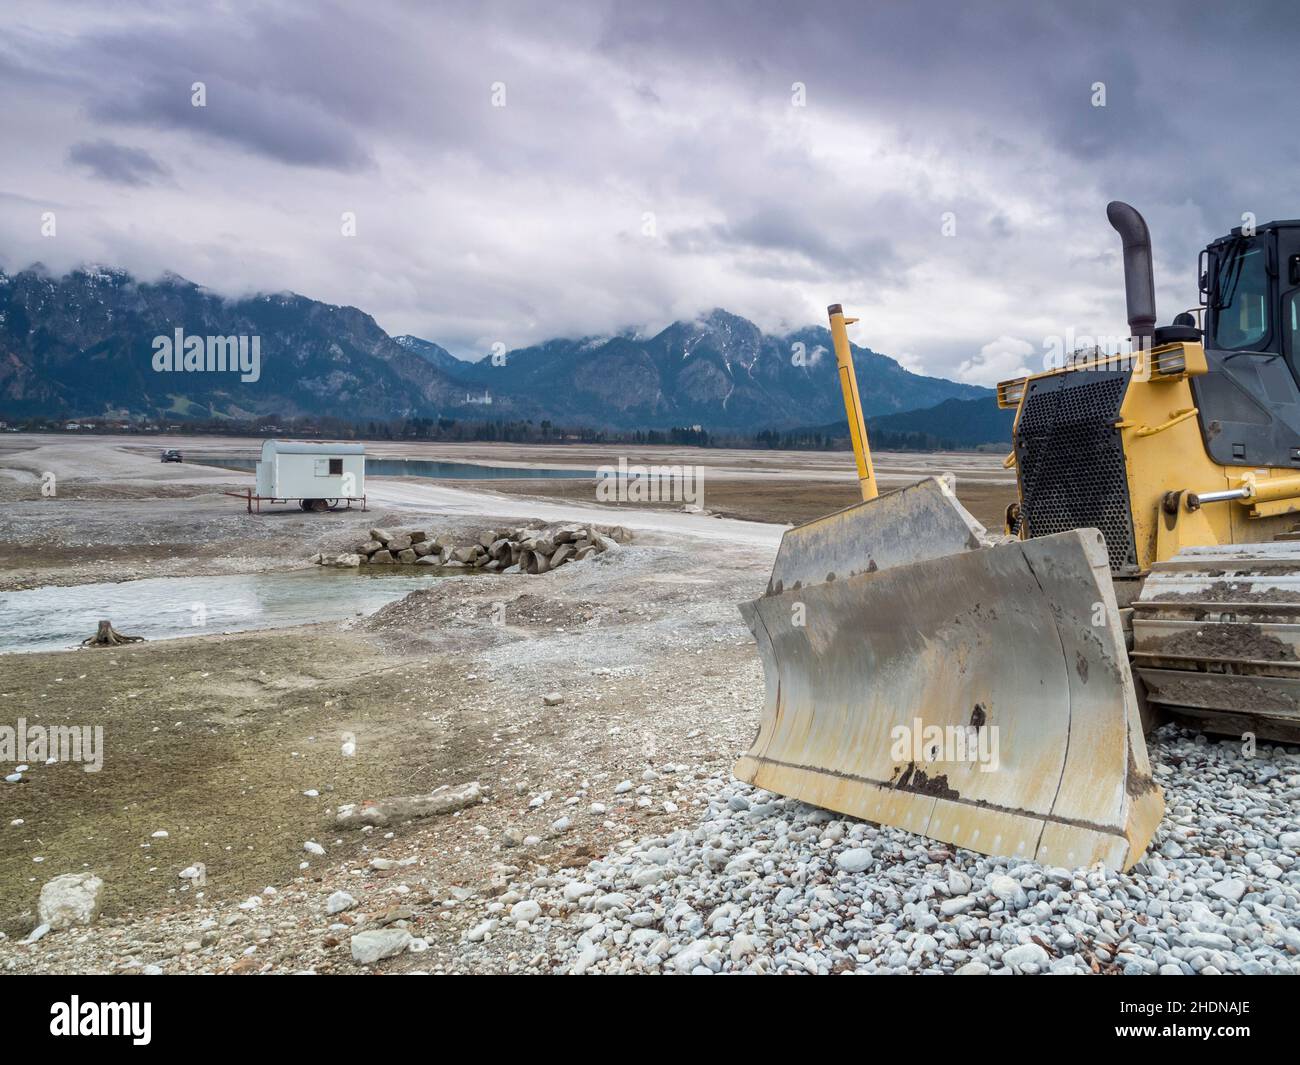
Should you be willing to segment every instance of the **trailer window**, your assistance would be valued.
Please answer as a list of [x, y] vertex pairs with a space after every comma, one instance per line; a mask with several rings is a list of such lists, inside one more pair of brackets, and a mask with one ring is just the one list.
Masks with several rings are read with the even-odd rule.
[[333, 458], [329, 460], [329, 475], [342, 475], [343, 471], [343, 460], [340, 458]]

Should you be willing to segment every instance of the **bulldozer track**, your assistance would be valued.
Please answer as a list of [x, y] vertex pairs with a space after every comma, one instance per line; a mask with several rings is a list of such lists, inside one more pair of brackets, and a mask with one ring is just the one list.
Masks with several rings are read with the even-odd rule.
[[1146, 688], [1147, 701], [1207, 732], [1226, 735], [1254, 734], [1261, 739], [1300, 743], [1300, 542], [1280, 541], [1269, 543], [1195, 547], [1153, 567], [1132, 607], [1133, 647], [1130, 660]]

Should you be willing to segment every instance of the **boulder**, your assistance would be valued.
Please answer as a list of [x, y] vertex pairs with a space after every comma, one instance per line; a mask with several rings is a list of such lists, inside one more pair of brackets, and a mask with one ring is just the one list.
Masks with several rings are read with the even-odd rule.
[[397, 558], [401, 563], [412, 564], [416, 562], [418, 557], [415, 551], [409, 548], [398, 551]]
[[432, 554], [428, 554], [416, 558], [416, 564], [429, 565], [442, 565], [440, 556]]
[[359, 552], [368, 555], [372, 554], [382, 549], [384, 545], [380, 541], [372, 539], [366, 542], [359, 547]]
[[374, 553], [370, 559], [371, 563], [390, 564], [394, 562], [394, 557], [390, 551], [384, 549]]
[[490, 529], [482, 532], [478, 538], [478, 544], [485, 550], [489, 549], [494, 542], [501, 538], [496, 530]]
[[376, 528], [369, 529], [369, 535], [372, 540], [378, 541], [381, 545], [385, 545], [392, 539], [394, 534], [387, 530]]
[[364, 931], [353, 935], [350, 943], [352, 960], [358, 964], [372, 964], [382, 959], [401, 954], [408, 949], [414, 937], [406, 929], [396, 928], [385, 928]]
[[479, 546], [476, 544], [471, 546], [455, 548], [451, 553], [452, 560], [464, 564], [472, 563], [480, 550]]
[[610, 537], [597, 533], [594, 538], [593, 544], [598, 552], [602, 552], [618, 547], [617, 541]]
[[385, 546], [391, 552], [396, 554], [411, 547], [411, 541], [409, 537], [402, 535], [391, 538]]
[[309, 561], [314, 564], [323, 564], [325, 560], [325, 556], [321, 553], [317, 552], [311, 556]]
[[482, 568], [486, 571], [495, 572], [499, 571], [502, 567], [502, 562], [496, 559], [492, 559], [485, 564]]
[[450, 813], [481, 802], [484, 796], [483, 790], [477, 780], [462, 785], [442, 787], [429, 794], [390, 798], [374, 802], [339, 806], [335, 821], [339, 827], [358, 828], [367, 825], [378, 827], [403, 821]]
[[506, 556], [510, 550], [510, 541], [504, 538], [497, 538], [488, 548], [488, 553], [492, 559], [498, 560]]
[[38, 905], [39, 921], [54, 930], [91, 923], [99, 912], [101, 895], [104, 884], [102, 879], [89, 873], [63, 874], [47, 882], [41, 889]]
[[596, 547], [589, 545], [576, 549], [573, 561], [582, 561], [596, 553]]
[[555, 568], [571, 560], [575, 556], [575, 551], [571, 544], [567, 543], [563, 543], [556, 547], [554, 554], [550, 557], [550, 564], [551, 568]]
[[427, 542], [429, 537], [426, 531], [416, 529], [407, 534], [412, 544], [413, 545]]
[[326, 915], [333, 915], [356, 907], [358, 903], [355, 897], [345, 891], [339, 890], [331, 894], [326, 901]]
[[333, 565], [340, 568], [348, 568], [358, 566], [362, 564], [363, 556], [355, 553], [344, 553], [338, 555], [333, 561]]
[[413, 542], [412, 549], [418, 558], [422, 558], [430, 554], [434, 547], [427, 541]]
[[570, 543], [580, 538], [583, 534], [583, 528], [579, 525], [567, 525], [561, 527], [554, 532], [554, 543], [559, 544]]

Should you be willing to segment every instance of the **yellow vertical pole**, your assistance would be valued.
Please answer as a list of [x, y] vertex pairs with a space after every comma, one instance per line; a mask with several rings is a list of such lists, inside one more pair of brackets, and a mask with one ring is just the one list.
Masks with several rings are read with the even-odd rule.
[[830, 327], [849, 429], [855, 456], [861, 493], [864, 501], [875, 499], [879, 494], [875, 477], [847, 332], [847, 326], [856, 322], [857, 318], [845, 318], [840, 304], [828, 306]]

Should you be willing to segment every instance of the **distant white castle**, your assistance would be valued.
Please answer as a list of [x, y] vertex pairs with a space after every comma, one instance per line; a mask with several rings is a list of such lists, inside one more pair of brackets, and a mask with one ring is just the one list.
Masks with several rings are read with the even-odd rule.
[[467, 392], [465, 398], [465, 404], [470, 405], [491, 405], [493, 401], [488, 390], [486, 388], [481, 397], [476, 396], [472, 396]]

